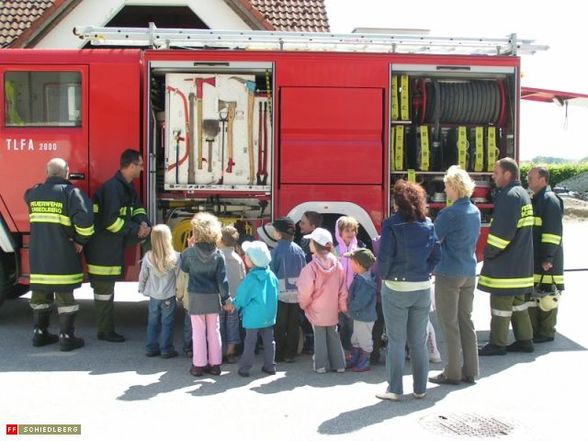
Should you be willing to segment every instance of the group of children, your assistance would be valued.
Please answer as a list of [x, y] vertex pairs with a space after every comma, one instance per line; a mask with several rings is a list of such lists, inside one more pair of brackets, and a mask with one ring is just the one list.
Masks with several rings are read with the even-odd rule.
[[[242, 242], [243, 260], [236, 251], [240, 235], [234, 227], [222, 227], [217, 218], [210, 213], [197, 213], [192, 220], [192, 235], [185, 250], [180, 254], [173, 249], [171, 231], [165, 224], [155, 225], [151, 235], [152, 248], [143, 258], [139, 280], [139, 292], [150, 297], [147, 335], [146, 356], [168, 358], [178, 356], [173, 344], [173, 332], [176, 303], [175, 296], [182, 300], [190, 319], [185, 321], [184, 351], [192, 357], [191, 375], [220, 375], [222, 359], [229, 363], [236, 363], [236, 348], [240, 341], [240, 325], [245, 329], [243, 349], [239, 362], [238, 374], [248, 378], [253, 364], [258, 337], [262, 339], [264, 363], [261, 370], [270, 376], [276, 373], [276, 361], [292, 362], [299, 350], [300, 308], [312, 326], [314, 337], [313, 370], [320, 374], [328, 371], [343, 372], [347, 369], [360, 372], [370, 370], [370, 356], [374, 347], [372, 332], [376, 318], [377, 288], [376, 275], [372, 268], [376, 260], [374, 254], [357, 241], [358, 222], [347, 215], [338, 219], [336, 228], [338, 244], [335, 249], [331, 232], [322, 228], [316, 228], [304, 238], [309, 240], [313, 258], [307, 265], [304, 251], [294, 242], [295, 224], [288, 216], [273, 221], [271, 229], [275, 246], [271, 252], [264, 241]], [[345, 334], [350, 336], [345, 350]]]

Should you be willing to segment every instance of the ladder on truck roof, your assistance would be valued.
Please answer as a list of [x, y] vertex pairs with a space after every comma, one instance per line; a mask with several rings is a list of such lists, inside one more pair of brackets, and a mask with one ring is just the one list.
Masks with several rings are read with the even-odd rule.
[[206, 49], [278, 50], [319, 51], [450, 54], [477, 55], [509, 55], [532, 54], [540, 50], [547, 50], [548, 46], [534, 44], [534, 40], [517, 39], [516, 33], [504, 38], [476, 38], [434, 37], [426, 35], [365, 33], [339, 34], [314, 32], [285, 32], [188, 29], [159, 29], [151, 22], [149, 28], [128, 28], [81, 26], [75, 27], [73, 31], [75, 35], [95, 46], [122, 46], [149, 47], [157, 49], [181, 48]]

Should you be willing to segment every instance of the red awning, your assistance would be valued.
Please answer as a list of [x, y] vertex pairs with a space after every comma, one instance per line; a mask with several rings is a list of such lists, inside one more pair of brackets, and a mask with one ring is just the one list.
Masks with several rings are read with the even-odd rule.
[[551, 90], [526, 87], [521, 87], [521, 99], [523, 99], [541, 102], [554, 103], [561, 105], [565, 103], [582, 105], [584, 106], [588, 105], [588, 95], [584, 94]]

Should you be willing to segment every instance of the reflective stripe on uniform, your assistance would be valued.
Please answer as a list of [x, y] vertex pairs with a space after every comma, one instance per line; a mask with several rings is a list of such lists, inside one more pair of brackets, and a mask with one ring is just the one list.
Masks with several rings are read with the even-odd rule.
[[495, 235], [491, 234], [489, 234], [487, 238], [487, 243], [499, 249], [504, 249], [509, 245], [510, 241], [505, 240]]
[[117, 218], [112, 224], [105, 228], [108, 230], [113, 233], [117, 233], [118, 232], [123, 228], [124, 224], [124, 220], [120, 218]]
[[541, 242], [544, 243], [548, 243], [558, 245], [561, 243], [561, 236], [559, 235], [551, 234], [547, 233], [543, 233], [541, 237]]
[[119, 210], [119, 214], [122, 216], [126, 216], [128, 208], [125, 206], [126, 207], [121, 207]]
[[97, 204], [93, 204], [93, 213], [99, 213], [99, 205]]
[[132, 213], [133, 218], [134, 216], [142, 214], [142, 215], [146, 215], [146, 210], [144, 208], [140, 207], [135, 209], [134, 210], [133, 208]]
[[42, 274], [30, 274], [30, 283], [33, 284], [58, 285], [68, 285], [80, 283], [83, 281], [83, 273], [77, 274], [56, 275]]
[[496, 278], [485, 276], [480, 276], [479, 281], [480, 284], [488, 287], [495, 288], [500, 288], [504, 289], [511, 288], [523, 288], [532, 287], [534, 284], [533, 277], [518, 278]]
[[69, 306], [58, 306], [57, 311], [58, 309], [58, 314], [63, 314], [77, 312], [79, 309], [79, 305], [71, 305]]
[[519, 312], [527, 310], [528, 308], [527, 302], [517, 305], [513, 305], [512, 310], [514, 312]]
[[109, 301], [113, 296], [113, 294], [94, 294], [94, 300], [99, 301]]
[[66, 216], [54, 213], [32, 213], [28, 216], [31, 223], [55, 223], [60, 224], [66, 226], [71, 226], [71, 219]]
[[534, 274], [534, 283], [554, 284], [560, 284], [560, 285], [564, 283], [564, 276], [560, 275]]
[[538, 305], [536, 301], [530, 301], [526, 303], [528, 308], [533, 308], [538, 307]]
[[528, 216], [520, 219], [519, 220], [517, 224], [517, 228], [528, 227], [533, 227], [535, 223], [535, 221], [534, 217]]
[[88, 227], [80, 227], [76, 225], [74, 225], [76, 232], [81, 236], [90, 236], [94, 234], [95, 230], [94, 231], [94, 226], [92, 225]]
[[89, 274], [98, 275], [118, 275], [122, 274], [122, 266], [107, 266], [88, 264], [88, 270]]
[[534, 217], [534, 226], [542, 226], [542, 218], [538, 216]]
[[31, 303], [29, 304], [32, 309], [36, 311], [45, 310], [46, 310], [50, 309], [51, 305], [47, 303], [37, 304]]
[[498, 317], [505, 317], [510, 318], [512, 315], [512, 311], [506, 311], [495, 309], [491, 309], [491, 314]]

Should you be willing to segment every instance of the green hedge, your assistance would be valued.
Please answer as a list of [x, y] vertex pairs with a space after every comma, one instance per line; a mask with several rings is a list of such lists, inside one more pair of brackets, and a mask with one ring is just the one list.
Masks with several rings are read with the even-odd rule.
[[582, 173], [588, 172], [588, 162], [583, 162], [581, 163], [559, 164], [538, 164], [526, 163], [521, 165], [521, 180], [524, 187], [527, 187], [527, 172], [533, 167], [537, 165], [545, 166], [550, 171], [550, 185], [554, 188], [558, 183]]

